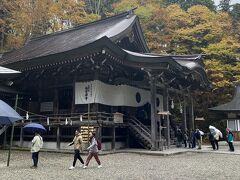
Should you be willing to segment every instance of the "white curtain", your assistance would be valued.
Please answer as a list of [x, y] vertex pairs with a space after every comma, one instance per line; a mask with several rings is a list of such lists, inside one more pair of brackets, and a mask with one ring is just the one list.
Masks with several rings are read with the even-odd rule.
[[[85, 82], [79, 82], [75, 84], [75, 104], [81, 104], [98, 103], [113, 106], [126, 106], [137, 107], [142, 106], [148, 102], [149, 104], [150, 102], [150, 91], [148, 91], [130, 86], [126, 85], [110, 85], [102, 82], [98, 80], [93, 80], [95, 81]], [[159, 102], [159, 106], [157, 106], [157, 110], [162, 111], [162, 99], [163, 99], [161, 95], [156, 95], [156, 99], [157, 98]]]

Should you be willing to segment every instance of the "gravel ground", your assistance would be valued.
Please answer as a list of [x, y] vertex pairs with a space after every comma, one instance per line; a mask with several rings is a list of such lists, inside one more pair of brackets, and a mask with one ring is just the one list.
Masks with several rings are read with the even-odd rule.
[[[159, 156], [143, 155], [123, 153], [100, 156], [100, 160], [102, 161], [103, 168], [99, 169], [97, 168], [97, 164], [93, 158], [87, 169], [80, 168], [80, 164], [78, 160], [77, 167], [73, 170], [68, 170], [68, 167], [72, 164], [73, 156], [72, 154], [41, 152], [39, 166], [37, 169], [30, 169], [31, 163], [31, 153], [24, 151], [13, 151], [11, 157], [10, 167], [6, 167], [7, 151], [0, 150], [0, 179], [3, 180], [60, 180], [73, 180], [78, 179], [87, 180], [91, 179], [98, 180], [143, 180], [147, 179], [156, 180], [169, 180], [180, 179], [189, 180], [198, 180], [202, 179], [209, 180], [213, 179], [224, 180], [228, 179], [235, 180], [240, 180], [240, 155], [204, 153], [188, 153], [171, 156]], [[83, 156], [84, 161], [87, 156]]]

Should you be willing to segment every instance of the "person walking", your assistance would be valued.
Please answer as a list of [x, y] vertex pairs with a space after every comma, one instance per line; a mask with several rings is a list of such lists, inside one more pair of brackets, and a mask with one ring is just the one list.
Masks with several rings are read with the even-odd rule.
[[177, 142], [176, 146], [178, 147], [182, 147], [183, 137], [183, 135], [181, 129], [177, 129], [176, 138], [177, 136]]
[[90, 133], [90, 138], [89, 140], [90, 146], [86, 149], [90, 151], [89, 152], [85, 165], [83, 167], [84, 169], [88, 167], [89, 163], [92, 158], [93, 157], [94, 157], [98, 164], [98, 168], [101, 168], [102, 166], [98, 156], [98, 146], [97, 142], [98, 143], [95, 137], [95, 133]]
[[227, 141], [229, 146], [229, 150], [233, 152], [234, 152], [233, 139], [233, 134], [231, 129], [229, 128], [226, 129], [227, 133]]
[[35, 135], [32, 141], [31, 148], [32, 158], [33, 162], [33, 166], [30, 167], [32, 168], [37, 168], [39, 156], [40, 149], [42, 148], [43, 144], [43, 140], [38, 131], [37, 132], [36, 130]]
[[188, 135], [188, 130], [186, 128], [183, 134], [183, 140], [185, 147], [186, 149], [187, 147], [187, 143], [189, 138]]
[[216, 148], [217, 151], [219, 148], [219, 146], [218, 141], [221, 140], [219, 139], [223, 137], [223, 136], [220, 130], [216, 128], [215, 127], [210, 125], [209, 128], [209, 129], [211, 133], [214, 137], [214, 141]]
[[195, 137], [197, 141], [198, 149], [201, 149], [202, 141], [202, 137], [199, 129], [196, 129], [195, 133]]
[[[194, 133], [192, 129], [190, 129], [190, 131], [189, 131], [189, 135], [188, 135], [188, 145], [189, 145], [189, 148], [194, 148], [195, 147], [195, 143], [193, 142], [193, 139], [195, 139], [195, 137], [194, 137]], [[194, 143], [194, 144], [193, 144]], [[193, 147], [194, 146], [194, 147]]]
[[210, 132], [209, 131], [208, 137], [214, 151], [215, 150], [216, 150], [215, 144], [214, 140], [215, 141], [213, 134]]
[[71, 170], [75, 168], [76, 162], [78, 158], [82, 164], [83, 167], [84, 163], [84, 162], [80, 155], [80, 150], [82, 153], [82, 137], [80, 132], [78, 131], [80, 130], [76, 130], [75, 132], [75, 136], [72, 142], [67, 145], [70, 146], [74, 145], [74, 158], [73, 163], [71, 167], [69, 167], [69, 170]]

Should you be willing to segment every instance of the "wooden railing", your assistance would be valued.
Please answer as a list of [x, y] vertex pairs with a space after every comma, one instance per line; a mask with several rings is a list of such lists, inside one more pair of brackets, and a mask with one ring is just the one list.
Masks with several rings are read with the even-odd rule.
[[87, 121], [95, 122], [100, 121], [113, 122], [113, 114], [109, 113], [101, 112], [90, 112], [89, 114], [87, 113], [83, 113], [65, 114], [58, 114], [50, 115], [52, 114], [44, 115], [31, 115], [30, 114], [29, 119], [25, 119], [20, 123], [26, 123], [33, 122], [40, 123], [44, 125], [66, 125], [77, 124], [81, 122], [89, 122]]
[[136, 118], [132, 117], [130, 118], [129, 119], [129, 126], [130, 126], [136, 130], [139, 134], [139, 135], [150, 143], [151, 143], [151, 134], [150, 129], [149, 129], [143, 124], [138, 120]]

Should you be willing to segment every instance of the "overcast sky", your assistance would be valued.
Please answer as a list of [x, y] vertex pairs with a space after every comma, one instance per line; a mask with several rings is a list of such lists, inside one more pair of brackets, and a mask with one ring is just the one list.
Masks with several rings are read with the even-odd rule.
[[[240, 3], [240, 0], [231, 0], [231, 4]], [[214, 0], [215, 4], [218, 5], [220, 1], [221, 0]]]

